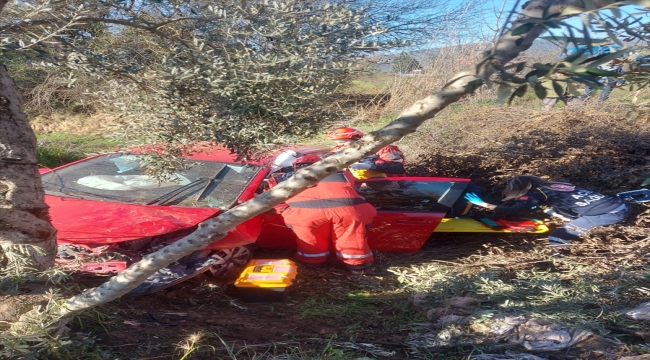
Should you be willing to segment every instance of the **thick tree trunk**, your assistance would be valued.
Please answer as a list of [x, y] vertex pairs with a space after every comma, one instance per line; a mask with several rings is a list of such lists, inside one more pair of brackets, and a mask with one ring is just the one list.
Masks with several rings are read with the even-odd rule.
[[[159, 269], [188, 254], [224, 237], [226, 233], [242, 222], [266, 211], [335, 172], [416, 130], [426, 120], [432, 118], [445, 107], [477, 89], [493, 72], [492, 64], [505, 64], [530, 47], [532, 43], [545, 29], [541, 25], [537, 25], [524, 35], [514, 36], [509, 32], [500, 39], [484, 65], [470, 68], [456, 75], [443, 90], [417, 102], [405, 111], [395, 120], [380, 130], [370, 133], [352, 145], [321, 161], [297, 172], [295, 176], [251, 200], [201, 224], [195, 232], [181, 240], [147, 256], [142, 260], [95, 289], [91, 289], [76, 297], [68, 299], [62, 312], [62, 316], [69, 316], [89, 308], [108, 302], [125, 294]], [[550, 0], [534, 0], [527, 3], [520, 20], [528, 18], [541, 18], [546, 7], [557, 2]], [[556, 9], [551, 9], [550, 13], [560, 12], [567, 6], [565, 2]], [[608, 3], [612, 0], [602, 0]]]
[[29, 265], [39, 270], [45, 270], [53, 265], [56, 249], [55, 230], [49, 220], [48, 208], [44, 201], [44, 193], [37, 165], [36, 152], [36, 139], [21, 108], [21, 99], [18, 89], [9, 75], [5, 66], [0, 63], [0, 246], [4, 252], [20, 250], [16, 247], [21, 245], [31, 261]]

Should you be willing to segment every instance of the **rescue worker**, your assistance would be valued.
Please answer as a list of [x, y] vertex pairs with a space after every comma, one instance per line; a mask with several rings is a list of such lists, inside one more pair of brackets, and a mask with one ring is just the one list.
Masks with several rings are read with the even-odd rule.
[[[373, 254], [368, 245], [367, 232], [377, 212], [375, 208], [364, 200], [354, 189], [344, 172], [337, 172], [322, 180], [313, 187], [307, 189], [286, 201], [288, 208], [282, 212], [285, 223], [293, 230], [297, 237], [297, 246], [296, 259], [310, 267], [317, 268], [322, 266], [327, 260], [330, 255], [330, 243], [332, 245], [337, 257], [351, 272], [361, 274], [369, 274], [374, 260]], [[294, 171], [271, 177], [268, 181], [271, 187], [293, 176], [298, 169], [313, 164], [321, 159], [315, 155], [305, 155], [293, 161]]]
[[[625, 73], [647, 71], [648, 67], [647, 66], [648, 59], [647, 57], [650, 53], [647, 49], [641, 48], [640, 50], [629, 53], [627, 56], [621, 56], [608, 62], [608, 63], [598, 66], [599, 69], [614, 72], [620, 75], [617, 77], [602, 77], [599, 82], [604, 85], [604, 86], [598, 99], [598, 102], [606, 101], [613, 90], [626, 84], [626, 80], [619, 77]], [[578, 99], [581, 101], [586, 101], [593, 93], [596, 89], [589, 86], [586, 86], [583, 93]]]
[[[399, 148], [394, 145], [387, 145], [375, 154], [364, 158], [353, 164], [349, 168], [354, 177], [361, 180], [371, 178], [399, 176], [403, 176], [406, 172], [404, 168], [405, 157]], [[348, 127], [342, 127], [330, 131], [325, 138], [336, 142], [336, 145], [332, 151], [337, 151], [362, 138], [364, 133], [354, 128]]]
[[623, 221], [629, 216], [631, 209], [625, 202], [617, 197], [608, 196], [567, 183], [547, 181], [533, 175], [521, 175], [510, 178], [503, 193], [504, 201], [517, 200], [514, 206], [497, 205], [489, 204], [475, 194], [468, 194], [464, 197], [475, 205], [495, 211], [495, 217], [508, 217], [520, 215], [544, 204], [552, 206], [552, 210], [546, 213], [558, 217], [568, 222], [561, 227], [551, 232], [548, 237], [553, 254], [561, 255], [570, 253], [570, 246], [573, 240], [595, 227], [619, 223]]
[[[625, 83], [625, 80], [614, 77], [601, 77], [599, 81], [604, 86], [598, 98], [598, 102], [603, 102], [607, 100], [614, 88], [622, 87]], [[623, 60], [615, 59], [607, 63], [599, 66], [597, 68], [616, 73], [620, 75], [624, 74], [623, 67]], [[578, 96], [579, 101], [587, 101], [596, 89], [587, 85], [584, 90], [582, 95]]]

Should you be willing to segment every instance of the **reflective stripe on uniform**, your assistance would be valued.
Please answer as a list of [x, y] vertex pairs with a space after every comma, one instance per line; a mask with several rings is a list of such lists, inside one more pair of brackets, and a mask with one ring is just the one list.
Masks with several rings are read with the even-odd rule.
[[297, 251], [296, 254], [302, 256], [306, 258], [310, 258], [323, 257], [329, 256], [330, 252], [328, 251], [323, 253], [315, 254], [308, 254], [301, 252]]
[[365, 199], [359, 198], [334, 198], [332, 199], [325, 199], [311, 200], [297, 201], [293, 202], [289, 200], [287, 202], [291, 208], [304, 208], [317, 209], [338, 207], [347, 206], [352, 206], [366, 203]]
[[622, 204], [622, 205], [611, 211], [608, 213], [617, 213], [617, 212], [625, 210], [627, 208], [627, 204]]
[[360, 259], [367, 258], [373, 256], [373, 253], [371, 252], [366, 254], [360, 255], [348, 255], [338, 252], [336, 253], [339, 258], [350, 259]]

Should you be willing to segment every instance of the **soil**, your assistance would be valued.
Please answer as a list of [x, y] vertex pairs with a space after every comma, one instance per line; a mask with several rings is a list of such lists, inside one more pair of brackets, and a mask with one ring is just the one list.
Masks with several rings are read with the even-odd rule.
[[[385, 276], [365, 276], [351, 275], [333, 264], [324, 269], [300, 268], [297, 280], [285, 302], [262, 302], [248, 303], [241, 301], [231, 281], [217, 281], [203, 276], [152, 295], [123, 298], [86, 315], [71, 323], [70, 337], [80, 346], [101, 348], [107, 358], [142, 359], [179, 359], [182, 353], [175, 345], [181, 343], [191, 334], [201, 331], [205, 334], [201, 344], [215, 347], [200, 347], [191, 358], [285, 358], [347, 358], [345, 354], [336, 353], [334, 348], [355, 347], [370, 357], [381, 356], [374, 350], [381, 348], [388, 351], [382, 359], [441, 358], [450, 352], [467, 358], [472, 345], [458, 344], [451, 348], [434, 350], [428, 355], [414, 354], [409, 344], [413, 330], [419, 326], [431, 328], [426, 309], [414, 304], [411, 292], [397, 290], [397, 274], [389, 273]], [[402, 146], [410, 158], [409, 171], [413, 175], [470, 177], [485, 189], [487, 199], [498, 203], [503, 179], [516, 174], [531, 173], [554, 180], [570, 182], [612, 195], [619, 191], [639, 188], [638, 176], [650, 171], [650, 130], [648, 124], [626, 120], [624, 110], [613, 113], [598, 109], [558, 110], [546, 115], [520, 108], [497, 108], [472, 113], [473, 121], [454, 125], [451, 137], [442, 138], [438, 128], [424, 129], [419, 139]], [[498, 269], [506, 273], [536, 267], [542, 270], [553, 270], [553, 264], [540, 260], [537, 250], [545, 248], [545, 235], [515, 234], [435, 234], [419, 253], [378, 254], [379, 267], [408, 267], [416, 265], [433, 264]], [[594, 230], [575, 246], [572, 253], [584, 264], [593, 265], [605, 272], [616, 266], [612, 258], [629, 257], [630, 261], [647, 253], [650, 223], [650, 206], [636, 203], [633, 214], [625, 223]], [[291, 258], [291, 252], [258, 250], [254, 257]], [[92, 285], [91, 279], [77, 279], [81, 287]], [[591, 352], [581, 358], [608, 358]], [[334, 309], [347, 301], [351, 305], [338, 308], [338, 316], [332, 316]], [[309, 353], [313, 349], [321, 349], [317, 354]], [[547, 358], [564, 358], [551, 354]]]

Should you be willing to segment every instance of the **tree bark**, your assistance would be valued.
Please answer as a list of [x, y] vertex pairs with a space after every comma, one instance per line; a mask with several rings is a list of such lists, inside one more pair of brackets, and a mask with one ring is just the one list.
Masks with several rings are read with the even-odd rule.
[[[295, 176], [276, 187], [222, 214], [216, 218], [203, 222], [195, 232], [185, 238], [149, 255], [126, 270], [121, 272], [99, 287], [86, 291], [78, 296], [68, 299], [62, 312], [62, 316], [69, 316], [89, 308], [108, 302], [125, 294], [158, 270], [186, 255], [224, 237], [229, 231], [242, 222], [266, 211], [314, 184], [331, 174], [368, 155], [416, 130], [426, 120], [432, 118], [448, 105], [457, 101], [477, 88], [494, 72], [492, 65], [506, 64], [531, 46], [533, 41], [546, 30], [539, 23], [524, 35], [515, 36], [508, 32], [500, 38], [493, 51], [488, 55], [483, 65], [467, 69], [455, 75], [445, 88], [426, 98], [418, 101], [400, 114], [398, 118], [383, 128], [370, 133], [352, 145], [321, 161], [297, 172]], [[549, 13], [556, 13], [570, 5], [576, 7], [585, 8], [581, 1], [532, 0], [525, 4], [523, 12], [511, 28], [515, 28], [528, 18], [542, 18], [546, 6], [555, 6]], [[603, 4], [610, 4], [612, 0], [602, 0]]]
[[[5, 66], [0, 63], [0, 246], [5, 253], [17, 250], [15, 246], [23, 246], [31, 263], [26, 265], [41, 271], [53, 266], [56, 249], [56, 231], [50, 223], [48, 208], [44, 201], [44, 193], [37, 165], [36, 150], [36, 138], [21, 107], [22, 102], [18, 89], [9, 75]], [[4, 5], [0, 0], [0, 8]]]

